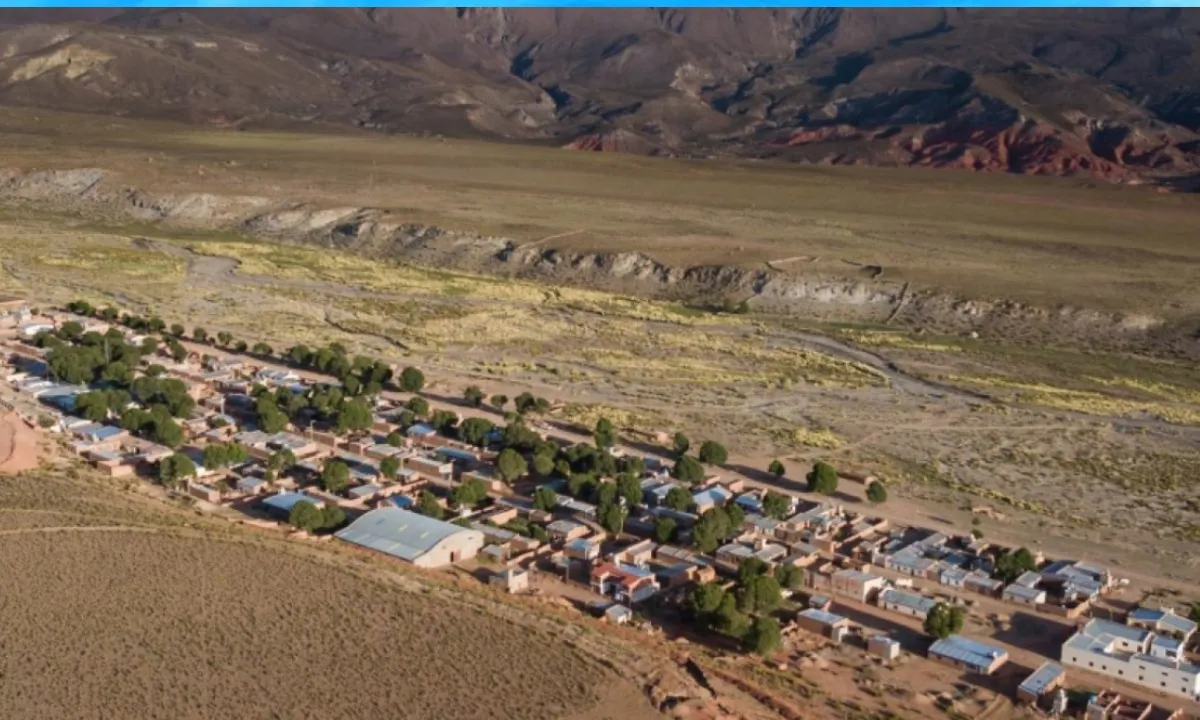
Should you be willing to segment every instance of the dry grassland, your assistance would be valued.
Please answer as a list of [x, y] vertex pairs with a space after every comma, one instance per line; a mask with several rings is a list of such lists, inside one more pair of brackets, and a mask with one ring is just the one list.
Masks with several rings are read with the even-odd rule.
[[118, 172], [123, 182], [152, 191], [269, 197], [336, 207], [372, 206], [395, 210], [412, 221], [530, 241], [556, 237], [553, 246], [579, 250], [641, 250], [672, 264], [794, 262], [816, 271], [851, 275], [849, 262], [882, 266], [887, 276], [974, 297], [1003, 297], [1051, 307], [1059, 303], [1117, 311], [1195, 311], [1200, 302], [1192, 291], [1200, 277], [1200, 251], [1193, 241], [1200, 229], [1196, 198], [1156, 194], [1148, 189], [1085, 187], [1071, 180], [974, 175], [941, 171], [807, 167], [737, 161], [670, 161], [489, 143], [352, 134], [316, 135], [205, 130], [168, 124], [5, 108], [0, 113], [0, 131], [6, 139], [6, 164], [22, 167], [102, 167]]
[[410, 718], [655, 717], [639, 688], [610, 670], [587, 645], [587, 632], [552, 620], [487, 606], [487, 597], [475, 598], [395, 571], [395, 565], [351, 555], [335, 560], [327, 551], [274, 540], [204, 520], [70, 466], [25, 476], [0, 478], [0, 606], [11, 628], [0, 643], [0, 698], [6, 718], [312, 718]]

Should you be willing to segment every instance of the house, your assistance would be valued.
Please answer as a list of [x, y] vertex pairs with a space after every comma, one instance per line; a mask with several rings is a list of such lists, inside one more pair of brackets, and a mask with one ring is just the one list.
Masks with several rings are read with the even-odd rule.
[[680, 562], [673, 565], [658, 568], [655, 572], [655, 576], [661, 586], [670, 589], [695, 584], [702, 584], [716, 580], [716, 572], [710, 567], [694, 565], [686, 562]]
[[1098, 618], [1093, 618], [1065, 642], [1062, 648], [1061, 659], [1064, 665], [1081, 668], [1161, 692], [1193, 700], [1200, 700], [1200, 667], [1187, 662], [1181, 651], [1181, 642], [1169, 636], [1157, 636], [1151, 631]]
[[855, 599], [860, 602], [870, 602], [885, 586], [887, 581], [883, 577], [856, 570], [843, 570], [833, 574], [831, 580], [831, 590], [834, 594]]
[[1002, 599], [1011, 602], [1035, 607], [1046, 602], [1047, 596], [1046, 591], [1035, 587], [1028, 587], [1014, 582], [1003, 589]]
[[879, 593], [877, 603], [884, 609], [924, 620], [932, 609], [937, 605], [937, 601], [918, 593], [894, 588], [887, 588]]
[[593, 568], [590, 578], [592, 589], [598, 593], [625, 603], [634, 604], [652, 597], [659, 592], [660, 587], [653, 572], [634, 566], [615, 563], [603, 563]]
[[1093, 600], [1098, 596], [1111, 588], [1115, 580], [1109, 571], [1102, 567], [1088, 563], [1065, 560], [1052, 563], [1040, 572], [1044, 585], [1055, 588], [1054, 594], [1062, 597], [1067, 600]]
[[700, 490], [692, 494], [692, 503], [696, 514], [701, 515], [706, 511], [715, 507], [720, 507], [733, 498], [733, 493], [726, 488], [720, 485], [715, 485]]
[[635, 543], [619, 551], [613, 555], [613, 560], [620, 563], [638, 566], [646, 566], [652, 559], [654, 555], [655, 543], [647, 539]]
[[1126, 619], [1127, 625], [1151, 631], [1161, 636], [1169, 636], [1187, 642], [1197, 630], [1197, 623], [1189, 619], [1176, 614], [1174, 610], [1169, 608], [1161, 609], [1155, 609], [1143, 607], [1137, 607], [1130, 612]]
[[900, 657], [901, 651], [901, 645], [898, 641], [885, 635], [880, 634], [871, 636], [867, 641], [867, 652], [872, 655], [882, 658], [887, 661], [893, 661]]
[[560, 541], [567, 541], [586, 536], [590, 532], [587, 526], [567, 520], [557, 520], [548, 524], [546, 528], [548, 534], [551, 540]]
[[815, 608], [808, 608], [797, 613], [795, 620], [797, 626], [809, 631], [831, 639], [835, 642], [842, 642], [849, 627], [849, 622], [848, 618]]
[[1065, 681], [1065, 670], [1059, 663], [1048, 661], [1043, 664], [1023, 681], [1018, 688], [1016, 694], [1019, 701], [1036, 704], [1040, 698], [1062, 686]]
[[929, 657], [941, 663], [965, 670], [969, 673], [981, 675], [991, 675], [1009, 660], [1007, 650], [958, 635], [952, 635], [946, 638], [937, 640], [929, 649]]
[[212, 503], [218, 503], [221, 498], [221, 493], [215, 488], [209, 485], [191, 482], [187, 485], [188, 494], [195, 498]]
[[1154, 708], [1152, 704], [1142, 701], [1125, 698], [1117, 693], [1110, 691], [1103, 691], [1089, 699], [1085, 712], [1085, 720], [1148, 720]]
[[411, 440], [421, 441], [435, 438], [437, 433], [436, 429], [427, 424], [418, 423], [408, 428], [405, 432], [405, 436]]
[[392, 556], [421, 567], [437, 567], [474, 558], [483, 547], [485, 540], [481, 532], [394, 507], [374, 508], [335, 535], [343, 541]]
[[604, 610], [603, 617], [605, 621], [615, 625], [624, 625], [629, 623], [633, 617], [633, 613], [631, 609], [621, 604], [612, 604]]
[[491, 586], [500, 588], [511, 594], [524, 593], [530, 590], [530, 574], [528, 570], [517, 568], [506, 568], [505, 570], [495, 573], [489, 577], [488, 581]]
[[246, 476], [237, 480], [235, 484], [235, 489], [240, 493], [247, 495], [259, 494], [266, 491], [269, 485], [265, 478], [256, 476]]
[[981, 570], [976, 570], [970, 572], [964, 580], [963, 587], [968, 590], [983, 595], [990, 597], [998, 597], [1004, 586], [1002, 581], [991, 577]]
[[437, 457], [419, 456], [414, 456], [404, 459], [405, 468], [425, 477], [435, 480], [448, 481], [453, 477], [454, 465]]
[[579, 537], [566, 541], [563, 548], [564, 554], [571, 559], [580, 560], [590, 562], [597, 560], [599, 558], [601, 550], [601, 545], [598, 541], [586, 538]]
[[281, 492], [266, 497], [261, 502], [264, 508], [271, 514], [285, 518], [289, 516], [292, 509], [298, 502], [308, 502], [319, 508], [323, 508], [325, 503], [321, 500], [300, 492]]

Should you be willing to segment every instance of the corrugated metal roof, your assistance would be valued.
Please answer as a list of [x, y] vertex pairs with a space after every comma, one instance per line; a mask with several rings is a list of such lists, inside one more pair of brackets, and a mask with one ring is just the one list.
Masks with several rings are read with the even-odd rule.
[[930, 648], [929, 653], [960, 662], [976, 668], [989, 668], [996, 659], [1007, 656], [1007, 652], [1000, 648], [957, 635], [952, 635], [946, 638], [936, 641]]
[[815, 608], [809, 608], [798, 613], [798, 615], [812, 620], [825, 625], [836, 625], [847, 621], [847, 618], [839, 615]]
[[1065, 672], [1062, 666], [1052, 661], [1047, 661], [1021, 683], [1019, 689], [1037, 696], [1042, 695], [1048, 687], [1057, 681]]
[[442, 541], [456, 535], [469, 534], [479, 536], [479, 544], [483, 544], [483, 535], [477, 531], [465, 528], [394, 507], [380, 507], [365, 514], [349, 526], [335, 535], [342, 540], [406, 560], [413, 561], [433, 548]]

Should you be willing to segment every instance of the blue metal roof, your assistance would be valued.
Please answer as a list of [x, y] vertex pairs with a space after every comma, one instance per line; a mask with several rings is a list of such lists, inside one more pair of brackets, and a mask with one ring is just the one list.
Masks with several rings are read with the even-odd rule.
[[953, 635], [937, 641], [930, 647], [929, 653], [954, 660], [965, 664], [973, 668], [984, 669], [988, 668], [999, 658], [1007, 656], [1007, 652], [1000, 648], [957, 635]]
[[447, 459], [454, 461], [473, 462], [477, 462], [477, 458], [474, 453], [461, 449], [450, 447], [440, 447], [435, 452]]
[[1046, 689], [1065, 673], [1064, 668], [1056, 662], [1047, 661], [1021, 683], [1019, 689], [1037, 696], [1042, 695]]
[[274, 510], [289, 513], [296, 504], [300, 502], [308, 502], [318, 506], [320, 501], [303, 493], [297, 492], [286, 492], [267, 497], [262, 500], [263, 504]]
[[415, 503], [413, 499], [407, 496], [399, 495], [390, 498], [391, 504], [402, 509], [408, 509], [414, 507]]
[[816, 608], [809, 608], [798, 613], [798, 615], [808, 618], [825, 625], [835, 625], [847, 621], [845, 617]]
[[423, 424], [416, 424], [408, 428], [405, 432], [406, 435], [410, 437], [423, 437], [435, 434], [436, 430], [431, 426], [421, 423]]
[[468, 534], [477, 536], [480, 548], [484, 541], [480, 532], [395, 507], [379, 507], [367, 513], [336, 534], [339, 539], [409, 561], [414, 561], [434, 548], [442, 541], [457, 535]]

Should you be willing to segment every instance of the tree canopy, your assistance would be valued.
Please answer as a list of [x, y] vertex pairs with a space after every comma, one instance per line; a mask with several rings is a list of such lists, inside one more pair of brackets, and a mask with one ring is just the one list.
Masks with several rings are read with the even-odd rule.
[[677, 528], [677, 523], [673, 518], [667, 517], [657, 517], [654, 523], [653, 534], [655, 542], [661, 544], [665, 544], [671, 542], [675, 539]]
[[672, 469], [671, 475], [675, 478], [683, 482], [690, 483], [694, 483], [703, 481], [706, 475], [705, 470], [698, 460], [690, 456], [683, 455], [678, 458]]
[[686, 454], [690, 447], [690, 441], [686, 435], [681, 432], [676, 432], [673, 438], [673, 449], [678, 456], [682, 456]]
[[524, 457], [511, 448], [507, 448], [498, 455], [496, 466], [498, 472], [502, 480], [509, 484], [513, 483], [527, 472], [527, 463]]
[[688, 510], [691, 506], [693, 502], [692, 495], [685, 488], [678, 486], [674, 486], [668, 491], [664, 499], [664, 505], [674, 510], [683, 512]]
[[600, 417], [595, 426], [593, 435], [596, 447], [602, 449], [612, 448], [616, 443], [616, 433], [612, 423], [607, 417]]
[[924, 621], [924, 630], [929, 635], [942, 639], [961, 632], [964, 624], [964, 612], [962, 608], [956, 605], [949, 605], [938, 602], [929, 612]]
[[160, 460], [158, 469], [160, 482], [166, 487], [176, 487], [181, 480], [191, 477], [195, 477], [197, 470], [196, 466], [189, 456], [180, 453], [176, 453]]
[[336, 494], [340, 494], [347, 488], [349, 480], [349, 468], [344, 462], [337, 460], [327, 460], [323, 467], [321, 477], [321, 485], [328, 492]]
[[444, 509], [434, 494], [428, 490], [422, 490], [419, 495], [415, 510], [422, 515], [436, 519], [442, 519], [445, 513]]
[[882, 482], [871, 482], [866, 489], [866, 497], [870, 502], [878, 504], [886, 501], [888, 496], [886, 488]]
[[782, 478], [786, 473], [786, 469], [784, 464], [778, 459], [774, 459], [768, 467], [768, 472], [775, 476], [777, 478]]
[[301, 501], [294, 504], [289, 512], [289, 524], [298, 529], [311, 533], [323, 527], [325, 523], [325, 515], [313, 502]]
[[546, 487], [540, 487], [535, 490], [533, 497], [534, 507], [537, 509], [548, 512], [553, 511], [557, 506], [558, 498], [557, 494], [553, 489]]
[[425, 387], [425, 377], [422, 371], [414, 367], [406, 367], [401, 373], [399, 379], [399, 386], [402, 391], [412, 393], [420, 392]]
[[791, 497], [783, 493], [772, 490], [768, 490], [763, 497], [762, 503], [763, 511], [767, 516], [777, 520], [784, 520], [789, 514], [792, 507], [792, 501]]
[[711, 465], [723, 465], [727, 460], [727, 452], [724, 446], [717, 442], [709, 440], [702, 443], [698, 455], [701, 462]]
[[812, 470], [807, 475], [808, 491], [828, 495], [836, 492], [838, 484], [838, 474], [834, 467], [822, 461], [814, 463]]
[[463, 398], [467, 405], [474, 408], [478, 408], [482, 406], [485, 396], [482, 390], [477, 386], [472, 385], [467, 387], [464, 391]]
[[1034, 556], [1027, 548], [1022, 547], [1014, 551], [1006, 551], [996, 558], [995, 564], [997, 572], [1006, 583], [1014, 582], [1024, 572], [1036, 570], [1037, 565]]

